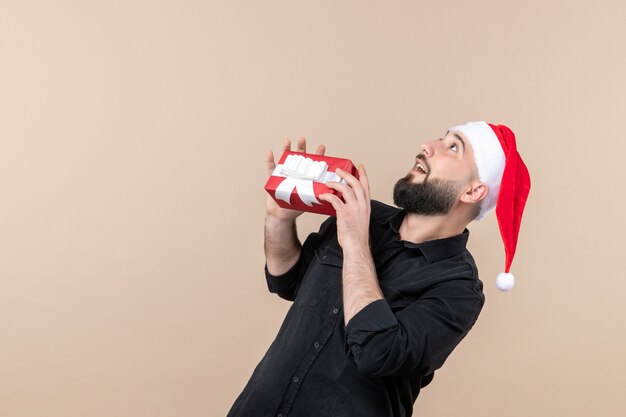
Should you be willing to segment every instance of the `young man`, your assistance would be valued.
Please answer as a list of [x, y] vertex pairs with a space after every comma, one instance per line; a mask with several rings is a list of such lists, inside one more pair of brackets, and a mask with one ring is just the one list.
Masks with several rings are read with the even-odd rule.
[[[329, 187], [341, 192], [343, 200], [328, 192], [317, 197], [332, 204], [337, 212], [322, 223], [318, 232], [310, 234], [301, 246], [297, 236], [295, 220], [302, 212], [280, 208], [268, 194], [265, 227], [266, 279], [270, 292], [293, 302], [278, 334], [229, 412], [228, 417], [265, 417], [410, 416], [420, 389], [430, 383], [439, 368], [476, 322], [485, 300], [474, 259], [465, 247], [470, 233], [466, 227], [472, 220], [479, 220], [496, 207], [507, 256], [506, 271], [498, 276], [498, 287], [505, 291], [512, 287], [512, 276], [508, 272], [515, 248], [522, 213], [530, 187], [528, 172], [517, 152], [513, 132], [505, 126], [472, 122], [449, 128], [444, 137], [424, 143], [411, 168], [394, 186], [393, 199], [398, 208], [370, 199], [369, 181], [363, 165], [359, 166], [359, 180], [346, 172], [337, 172], [347, 183], [332, 182]], [[268, 173], [275, 168], [273, 153], [269, 151], [267, 157]], [[306, 140], [300, 138], [297, 151], [306, 152]], [[321, 144], [315, 153], [324, 154], [325, 148]], [[290, 151], [291, 145], [287, 138], [283, 147]]]

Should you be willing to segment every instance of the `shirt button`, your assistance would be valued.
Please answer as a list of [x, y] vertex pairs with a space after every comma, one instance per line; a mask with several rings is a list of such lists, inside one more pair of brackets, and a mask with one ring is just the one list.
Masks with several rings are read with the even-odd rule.
[[336, 314], [340, 311], [336, 308], [334, 309], [333, 310], [333, 314]]
[[297, 383], [299, 381], [298, 377], [294, 377], [293, 380], [294, 383]]
[[325, 255], [321, 258], [323, 259], [326, 259], [327, 255]]
[[315, 348], [319, 348], [320, 344], [317, 342], [315, 342], [314, 345]]

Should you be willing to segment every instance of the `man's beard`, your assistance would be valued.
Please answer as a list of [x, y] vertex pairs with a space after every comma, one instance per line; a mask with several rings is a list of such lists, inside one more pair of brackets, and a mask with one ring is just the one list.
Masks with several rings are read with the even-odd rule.
[[394, 186], [393, 193], [393, 200], [395, 205], [406, 210], [408, 213], [412, 213], [426, 215], [444, 215], [448, 213], [453, 206], [460, 190], [459, 184], [453, 181], [436, 178], [425, 180], [421, 183], [411, 183], [413, 176], [410, 172], [404, 177], [398, 180]]

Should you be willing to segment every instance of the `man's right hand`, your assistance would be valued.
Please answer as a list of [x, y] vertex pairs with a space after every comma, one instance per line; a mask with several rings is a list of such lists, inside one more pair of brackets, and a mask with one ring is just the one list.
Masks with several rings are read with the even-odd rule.
[[[281, 208], [272, 197], [268, 193], [266, 203], [266, 215], [282, 220], [293, 220], [305, 212], [303, 211]], [[266, 163], [268, 174], [270, 177], [276, 166], [272, 150], [269, 150], [266, 155]], [[306, 140], [304, 137], [300, 137], [298, 141], [298, 152], [306, 152]], [[283, 151], [291, 151], [291, 139], [285, 139], [283, 143]], [[319, 145], [315, 153], [318, 155], [324, 155], [325, 151], [325, 145]]]

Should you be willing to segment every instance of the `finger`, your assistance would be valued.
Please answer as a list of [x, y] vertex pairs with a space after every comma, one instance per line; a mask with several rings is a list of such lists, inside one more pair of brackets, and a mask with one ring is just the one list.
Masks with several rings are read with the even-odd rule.
[[351, 188], [346, 184], [334, 181], [329, 181], [324, 184], [329, 188], [338, 190], [342, 194], [344, 201], [348, 204], [353, 204], [356, 202], [356, 198]]
[[325, 146], [323, 145], [319, 145], [315, 153], [318, 155], [324, 155], [325, 151]]
[[352, 175], [348, 172], [337, 168], [336, 173], [349, 184], [353, 191], [355, 196], [359, 200], [365, 200], [365, 194], [363, 189], [363, 185]]
[[291, 149], [291, 140], [289, 138], [285, 138], [283, 142], [283, 150], [290, 151]]
[[364, 190], [366, 198], [370, 200], [370, 189], [369, 180], [363, 164], [360, 164], [359, 169], [359, 180], [363, 185]]
[[268, 150], [266, 154], [266, 167], [268, 171], [269, 174], [271, 175], [274, 170], [276, 166], [274, 159], [274, 156], [272, 150]]
[[298, 152], [302, 152], [305, 153], [306, 151], [306, 140], [304, 137], [300, 137], [298, 141]]
[[318, 198], [324, 201], [328, 201], [334, 208], [337, 212], [338, 212], [343, 209], [344, 205], [344, 204], [338, 197], [331, 193], [323, 193], [318, 196]]

